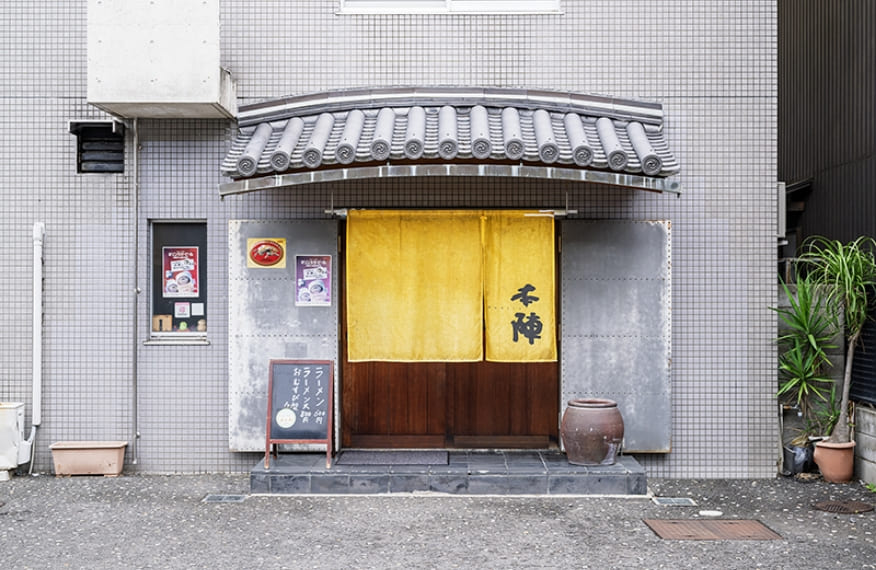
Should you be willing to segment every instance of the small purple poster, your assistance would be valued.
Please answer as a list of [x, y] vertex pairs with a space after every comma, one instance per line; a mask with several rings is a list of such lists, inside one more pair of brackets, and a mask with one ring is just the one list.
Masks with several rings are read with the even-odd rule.
[[331, 255], [296, 255], [296, 306], [331, 306]]

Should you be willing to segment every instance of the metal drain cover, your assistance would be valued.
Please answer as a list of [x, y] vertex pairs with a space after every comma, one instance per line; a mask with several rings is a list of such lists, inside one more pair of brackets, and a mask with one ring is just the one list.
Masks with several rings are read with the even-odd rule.
[[246, 495], [229, 495], [211, 494], [206, 496], [203, 500], [203, 502], [208, 503], [238, 503], [242, 502], [246, 499]]
[[646, 519], [642, 521], [651, 528], [661, 539], [680, 540], [780, 540], [782, 537], [758, 521], [752, 520], [664, 520]]
[[873, 505], [862, 501], [850, 501], [823, 501], [812, 505], [815, 509], [838, 514], [857, 514], [874, 510]]

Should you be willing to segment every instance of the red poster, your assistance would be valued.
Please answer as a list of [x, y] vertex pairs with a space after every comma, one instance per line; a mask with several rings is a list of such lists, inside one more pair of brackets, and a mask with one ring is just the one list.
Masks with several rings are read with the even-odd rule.
[[163, 267], [163, 298], [173, 298], [199, 297], [198, 252], [198, 247], [162, 247]]

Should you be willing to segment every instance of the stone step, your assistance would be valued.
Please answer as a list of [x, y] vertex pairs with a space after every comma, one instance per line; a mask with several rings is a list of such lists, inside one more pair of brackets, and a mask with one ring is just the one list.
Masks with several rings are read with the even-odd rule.
[[644, 469], [632, 456], [619, 456], [615, 465], [582, 466], [569, 464], [561, 452], [518, 451], [450, 451], [446, 464], [418, 464], [359, 465], [335, 464], [327, 469], [325, 453], [285, 453], [271, 459], [270, 465], [266, 470], [262, 460], [250, 471], [251, 492], [255, 494], [353, 494], [432, 493], [465, 495], [647, 495], [647, 484]]

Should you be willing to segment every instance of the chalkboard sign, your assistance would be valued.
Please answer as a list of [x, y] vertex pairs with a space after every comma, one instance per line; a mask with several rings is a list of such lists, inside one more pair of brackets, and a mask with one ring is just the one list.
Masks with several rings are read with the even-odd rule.
[[325, 443], [327, 456], [326, 463], [327, 467], [331, 466], [332, 439], [332, 428], [333, 361], [313, 360], [272, 360], [269, 364], [268, 406], [266, 428], [266, 440], [265, 469], [269, 467], [270, 455], [274, 444], [305, 443]]

